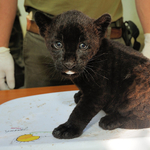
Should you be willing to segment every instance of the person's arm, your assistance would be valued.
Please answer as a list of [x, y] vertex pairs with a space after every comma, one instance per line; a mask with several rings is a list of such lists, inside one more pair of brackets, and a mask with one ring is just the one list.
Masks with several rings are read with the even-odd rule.
[[136, 4], [136, 6], [139, 18], [141, 22], [143, 28], [145, 40], [144, 43], [145, 41], [144, 49], [142, 51], [143, 55], [144, 55], [149, 58], [150, 58], [150, 16], [149, 18], [150, 14], [150, 0], [135, 0]]
[[9, 41], [13, 25], [17, 10], [17, 0], [0, 0], [0, 36], [0, 90], [4, 90], [14, 88], [15, 84], [14, 75], [14, 62], [12, 57], [9, 51], [8, 45], [9, 47]]
[[0, 23], [1, 21], [0, 26], [0, 47], [8, 47], [9, 43], [9, 41], [13, 25], [17, 10], [17, 0], [0, 0]]

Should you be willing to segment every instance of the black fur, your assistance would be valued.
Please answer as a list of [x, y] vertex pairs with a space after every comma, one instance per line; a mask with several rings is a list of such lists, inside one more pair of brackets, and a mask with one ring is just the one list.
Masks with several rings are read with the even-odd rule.
[[40, 34], [45, 38], [46, 44], [53, 58], [56, 69], [66, 78], [68, 78], [73, 81], [80, 91], [74, 96], [77, 105], [71, 114], [67, 122], [54, 129], [53, 134], [56, 138], [65, 139], [75, 138], [81, 135], [83, 130], [90, 121], [100, 110], [104, 110], [108, 114], [100, 120], [99, 124], [102, 128], [111, 130], [117, 128], [124, 128], [133, 129], [150, 127], [150, 61], [140, 53], [132, 49], [117, 42], [104, 38], [107, 28], [111, 22], [111, 18], [109, 14], [105, 14], [96, 20], [92, 19], [80, 12], [74, 10], [59, 15], [52, 19], [49, 18], [39, 12], [35, 14], [35, 19], [40, 30]]

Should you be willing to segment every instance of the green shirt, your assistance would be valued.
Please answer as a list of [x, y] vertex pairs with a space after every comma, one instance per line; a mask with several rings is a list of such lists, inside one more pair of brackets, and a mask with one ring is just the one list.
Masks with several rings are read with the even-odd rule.
[[122, 5], [121, 0], [25, 0], [25, 6], [29, 6], [33, 8], [44, 12], [53, 15], [57, 15], [69, 10], [78, 10], [82, 12], [90, 17], [95, 19], [99, 18], [102, 14], [107, 13], [109, 13], [110, 14], [112, 18], [112, 22], [117, 20], [122, 17], [123, 14], [122, 9]]

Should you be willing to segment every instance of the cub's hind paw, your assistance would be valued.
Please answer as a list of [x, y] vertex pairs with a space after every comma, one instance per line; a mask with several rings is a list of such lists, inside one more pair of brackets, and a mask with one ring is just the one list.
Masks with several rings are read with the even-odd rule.
[[71, 125], [67, 123], [66, 123], [64, 124], [63, 124], [54, 129], [54, 131], [52, 133], [55, 138], [62, 139], [70, 139], [75, 138], [81, 135], [82, 134], [82, 130], [81, 132], [78, 128], [74, 127]]
[[114, 117], [110, 115], [109, 115], [107, 116], [106, 116], [102, 118], [101, 119], [99, 123], [99, 126], [103, 128], [105, 130], [111, 130], [121, 127], [122, 123], [121, 124], [120, 120], [117, 120], [119, 119], [115, 117], [117, 116]]

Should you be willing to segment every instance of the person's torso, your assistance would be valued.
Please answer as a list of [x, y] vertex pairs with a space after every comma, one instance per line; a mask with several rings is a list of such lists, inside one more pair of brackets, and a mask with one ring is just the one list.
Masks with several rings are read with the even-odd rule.
[[112, 22], [117, 20], [121, 18], [123, 14], [122, 9], [122, 5], [121, 0], [25, 0], [25, 7], [29, 7], [28, 6], [33, 8], [44, 12], [52, 15], [56, 15], [60, 14], [69, 10], [77, 10], [82, 12], [90, 17], [95, 19], [99, 17], [103, 14], [105, 13], [109, 13], [110, 14], [112, 18]]

